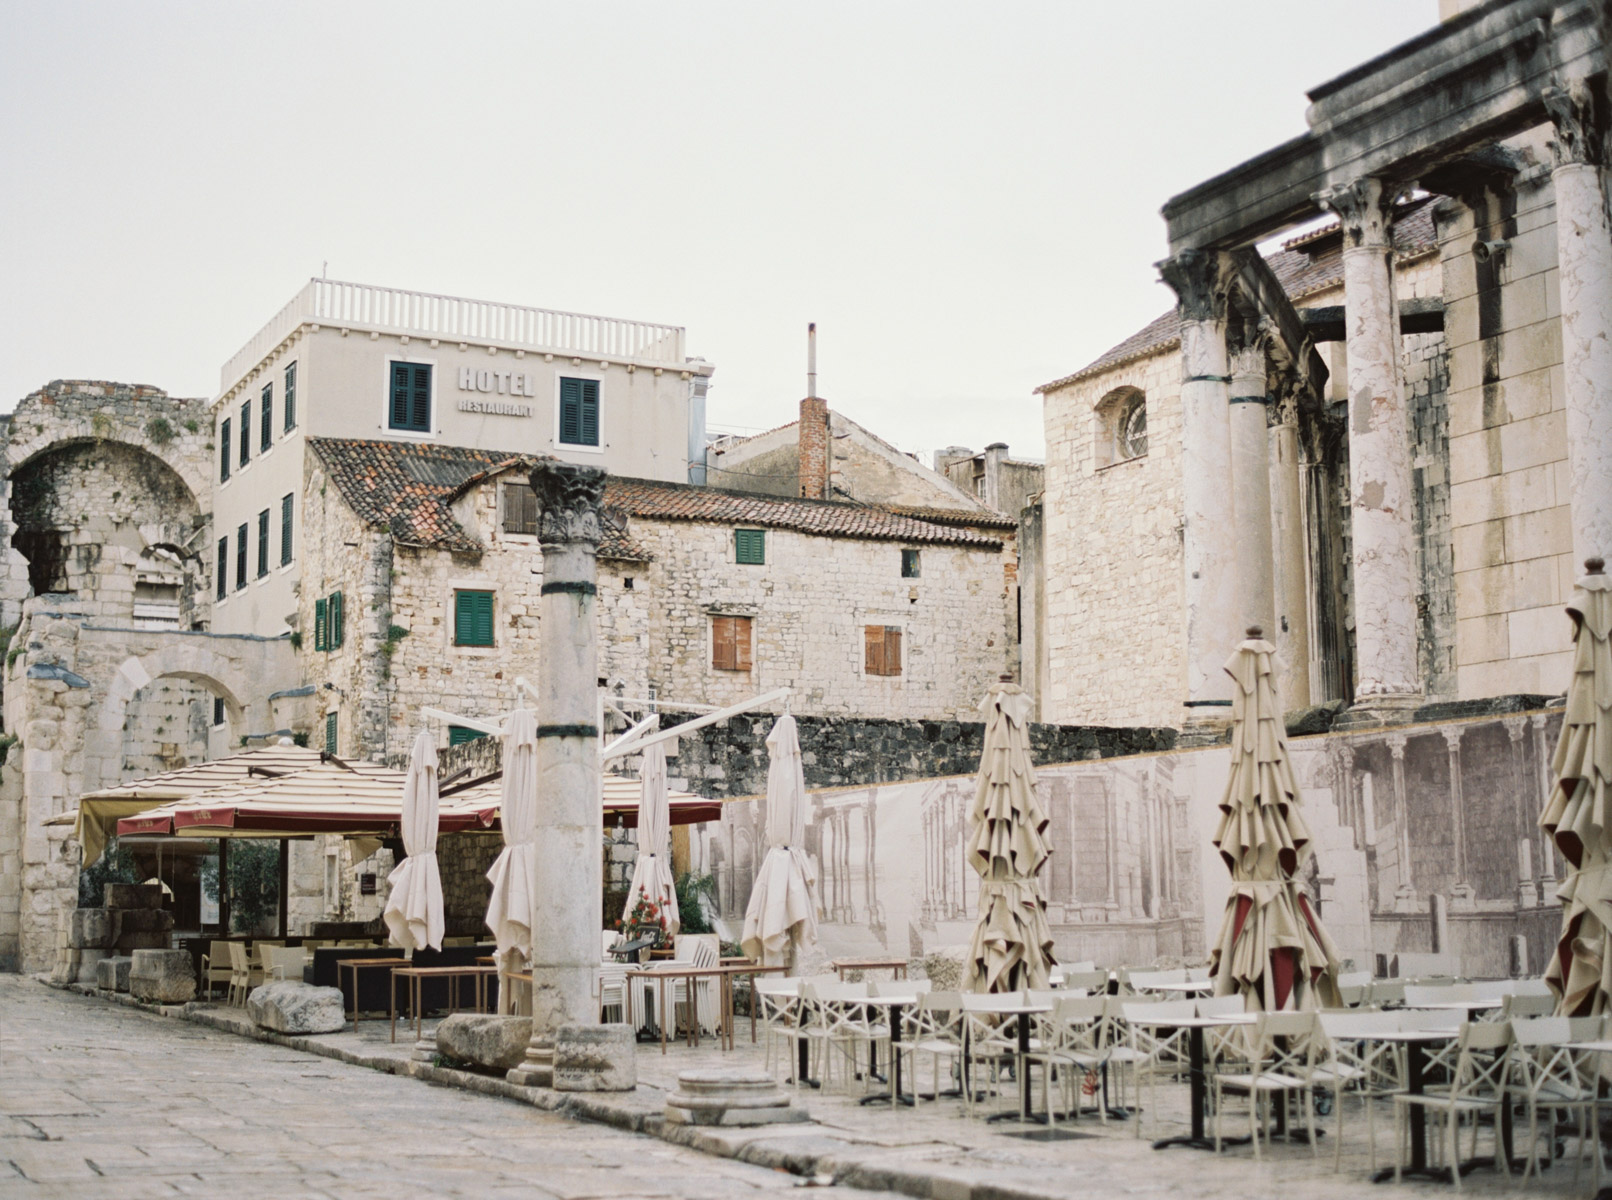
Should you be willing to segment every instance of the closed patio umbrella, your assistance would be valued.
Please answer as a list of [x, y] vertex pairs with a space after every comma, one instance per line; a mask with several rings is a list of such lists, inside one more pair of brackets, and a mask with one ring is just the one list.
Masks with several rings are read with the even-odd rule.
[[1274, 681], [1274, 645], [1263, 639], [1261, 628], [1252, 627], [1225, 666], [1234, 681], [1230, 773], [1220, 806], [1223, 814], [1213, 841], [1230, 869], [1233, 881], [1225, 917], [1210, 960], [1216, 995], [1242, 995], [1251, 1010], [1309, 1009], [1342, 1005], [1337, 986], [1339, 964], [1336, 949], [1294, 878], [1313, 850], [1289, 756], [1282, 711]]
[[769, 846], [758, 873], [745, 916], [741, 945], [744, 953], [768, 966], [797, 967], [802, 951], [817, 944], [817, 874], [803, 846], [806, 796], [796, 723], [787, 712], [777, 720], [767, 738], [770, 759], [767, 794], [766, 829]]
[[[500, 801], [500, 825], [505, 845], [486, 875], [492, 886], [486, 922], [494, 937], [502, 971], [517, 971], [531, 955], [531, 923], [537, 889], [534, 843], [537, 819], [536, 724], [531, 712], [519, 707], [511, 715], [505, 728]], [[513, 988], [504, 984], [499, 990], [499, 1008], [506, 1013], [513, 1013]]]
[[670, 811], [665, 753], [661, 744], [654, 744], [644, 751], [640, 775], [642, 793], [638, 815], [638, 855], [623, 915], [624, 921], [630, 916], [640, 894], [658, 905], [669, 934], [675, 935], [680, 927], [680, 916], [669, 854]]
[[427, 946], [440, 950], [444, 931], [444, 900], [436, 854], [439, 808], [437, 773], [438, 755], [432, 736], [421, 731], [413, 743], [402, 799], [402, 833], [406, 858], [389, 876], [390, 891], [383, 915], [393, 943], [408, 950]]
[[1597, 1015], [1612, 1010], [1612, 583], [1600, 558], [1590, 558], [1567, 611], [1574, 623], [1575, 652], [1561, 735], [1552, 764], [1553, 787], [1540, 821], [1571, 868], [1558, 893], [1563, 905], [1562, 933], [1544, 976], [1558, 998], [1558, 1013], [1566, 1016]]
[[1038, 802], [1030, 753], [1028, 723], [1032, 699], [1006, 678], [990, 688], [980, 706], [985, 715], [984, 747], [971, 815], [972, 829], [967, 849], [967, 860], [980, 877], [977, 926], [972, 937], [965, 991], [1003, 993], [1050, 986], [1053, 944], [1038, 876], [1051, 851], [1044, 834], [1050, 821]]

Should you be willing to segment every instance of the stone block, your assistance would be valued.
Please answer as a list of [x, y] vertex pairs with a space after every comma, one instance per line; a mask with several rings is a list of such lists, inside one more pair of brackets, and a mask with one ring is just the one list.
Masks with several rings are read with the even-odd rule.
[[332, 987], [317, 987], [300, 981], [280, 980], [263, 984], [252, 991], [247, 998], [247, 1014], [259, 1026], [286, 1034], [317, 1034], [339, 1032], [345, 1027], [346, 1020], [341, 991]]
[[110, 910], [103, 908], [80, 908], [73, 910], [69, 942], [72, 948], [100, 947], [105, 948], [112, 946], [116, 931], [116, 923]]
[[127, 931], [119, 934], [114, 944], [114, 948], [120, 951], [131, 952], [136, 950], [165, 949], [170, 946], [171, 936], [168, 932], [158, 931]]
[[741, 1126], [810, 1121], [808, 1111], [794, 1107], [788, 1094], [782, 1090], [768, 1072], [736, 1068], [693, 1070], [679, 1073], [677, 1090], [668, 1097], [664, 1111], [665, 1121], [675, 1124]]
[[96, 984], [100, 989], [117, 992], [127, 992], [129, 988], [129, 978], [133, 960], [128, 956], [112, 956], [100, 960], [96, 965]]
[[196, 982], [191, 956], [187, 951], [176, 949], [137, 949], [133, 952], [129, 981], [129, 993], [137, 999], [168, 1003], [182, 1003], [195, 998]]
[[110, 950], [99, 948], [85, 948], [78, 951], [78, 963], [73, 982], [97, 984], [98, 980], [97, 970], [99, 963], [112, 956]]
[[174, 918], [172, 913], [150, 908], [133, 908], [120, 911], [117, 918], [119, 938], [128, 933], [147, 933], [151, 932], [170, 933], [174, 926]]
[[56, 960], [49, 977], [52, 984], [63, 985], [76, 981], [80, 955], [80, 950], [64, 947], [57, 951]]
[[104, 888], [104, 907], [125, 910], [160, 909], [162, 901], [162, 890], [159, 884], [147, 884], [107, 883]]
[[553, 1034], [553, 1086], [556, 1091], [626, 1091], [636, 1088], [635, 1040], [633, 1028], [625, 1023], [599, 1025], [561, 1025]]
[[439, 1053], [449, 1058], [486, 1068], [507, 1071], [520, 1065], [524, 1059], [531, 1032], [531, 1017], [455, 1013], [443, 1020], [436, 1032], [436, 1045]]

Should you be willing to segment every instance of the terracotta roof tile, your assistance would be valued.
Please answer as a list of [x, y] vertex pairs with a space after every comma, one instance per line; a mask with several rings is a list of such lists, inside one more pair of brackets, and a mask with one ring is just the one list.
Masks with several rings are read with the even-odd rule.
[[[1341, 245], [1333, 239], [1340, 227], [1334, 222], [1283, 244], [1285, 248], [1267, 256], [1265, 260], [1291, 300], [1296, 303], [1309, 296], [1339, 285], [1342, 280]], [[1078, 371], [1035, 389], [1043, 394], [1125, 363], [1179, 345], [1179, 316], [1173, 308]], [[1396, 219], [1392, 233], [1397, 258], [1402, 261], [1419, 257], [1438, 246], [1432, 210], [1438, 197], [1427, 197], [1404, 207]]]

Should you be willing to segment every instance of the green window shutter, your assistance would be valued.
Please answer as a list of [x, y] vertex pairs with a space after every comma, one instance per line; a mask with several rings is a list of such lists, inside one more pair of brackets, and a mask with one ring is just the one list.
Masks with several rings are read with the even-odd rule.
[[293, 536], [294, 498], [293, 494], [288, 494], [282, 498], [281, 513], [281, 565], [288, 565], [293, 559]]
[[219, 435], [220, 447], [220, 482], [226, 482], [230, 479], [231, 467], [231, 420], [226, 418], [221, 422]]
[[600, 445], [599, 426], [599, 382], [594, 380], [581, 381], [580, 428], [580, 442], [585, 445], [596, 446]]
[[390, 425], [393, 429], [408, 429], [410, 420], [410, 403], [409, 368], [407, 364], [393, 363], [392, 370]]
[[430, 366], [421, 364], [412, 366], [411, 428], [422, 433], [430, 430], [430, 392], [431, 370]]
[[325, 750], [331, 754], [338, 754], [338, 713], [333, 711], [326, 714], [325, 721]]
[[329, 650], [340, 648], [344, 642], [344, 598], [342, 592], [338, 591], [330, 595], [327, 605], [327, 641]]
[[761, 530], [739, 529], [735, 531], [735, 561], [740, 564], [764, 565], [765, 561], [765, 532]]
[[288, 432], [296, 427], [296, 363], [292, 362], [285, 368], [283, 408], [284, 412], [284, 430]]
[[582, 380], [561, 378], [560, 410], [560, 442], [579, 445], [582, 441]]
[[243, 467], [248, 466], [250, 459], [250, 447], [252, 424], [251, 420], [252, 404], [251, 400], [247, 399], [241, 404], [239, 416], [239, 465]]
[[236, 578], [235, 585], [238, 590], [247, 587], [248, 557], [248, 526], [245, 522], [237, 528], [236, 569]]
[[320, 598], [315, 601], [314, 630], [314, 650], [323, 651], [327, 649], [326, 642], [327, 604], [325, 599]]
[[260, 429], [261, 433], [260, 442], [260, 451], [267, 452], [272, 446], [273, 434], [272, 425], [273, 399], [272, 382], [262, 389], [261, 398]]
[[456, 746], [487, 736], [480, 731], [457, 725], [449, 725], [449, 746]]
[[228, 552], [228, 536], [218, 539], [217, 552], [216, 585], [216, 595], [218, 600], [224, 600], [227, 596]]
[[258, 517], [258, 531], [257, 574], [259, 578], [266, 576], [269, 570], [270, 510], [265, 509], [261, 511]]
[[493, 628], [493, 593], [482, 591], [460, 591], [455, 594], [456, 600], [455, 623], [455, 643], [464, 646], [490, 646], [494, 645]]

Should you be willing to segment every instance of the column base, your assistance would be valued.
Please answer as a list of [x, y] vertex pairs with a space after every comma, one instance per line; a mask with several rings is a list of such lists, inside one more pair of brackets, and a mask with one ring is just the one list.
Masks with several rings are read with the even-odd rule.
[[1378, 695], [1361, 698], [1337, 716], [1331, 728], [1335, 732], [1407, 724], [1413, 719], [1415, 711], [1426, 702], [1420, 693]]
[[548, 1037], [534, 1037], [527, 1049], [526, 1058], [519, 1066], [511, 1069], [506, 1074], [506, 1080], [518, 1086], [531, 1087], [553, 1087], [553, 1040]]
[[1418, 914], [1422, 912], [1423, 908], [1413, 887], [1409, 886], [1402, 886], [1395, 891], [1393, 906], [1393, 912], [1400, 914]]

